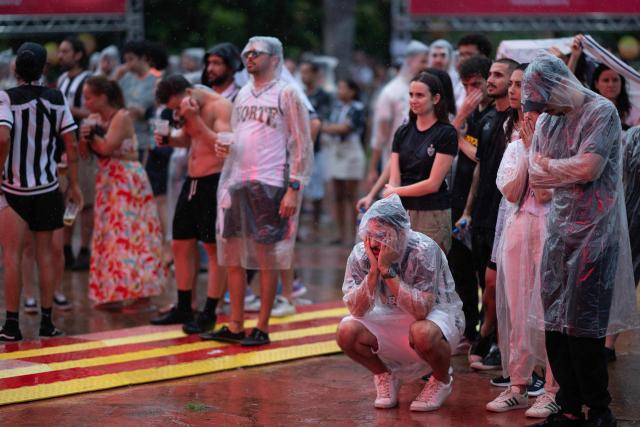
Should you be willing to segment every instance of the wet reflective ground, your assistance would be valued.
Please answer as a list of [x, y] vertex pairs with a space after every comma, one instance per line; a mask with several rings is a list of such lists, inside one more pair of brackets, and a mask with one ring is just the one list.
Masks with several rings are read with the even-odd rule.
[[[106, 425], [216, 425], [245, 426], [317, 424], [332, 426], [386, 426], [403, 425], [458, 426], [519, 426], [534, 423], [524, 417], [524, 409], [497, 415], [486, 411], [484, 405], [503, 390], [489, 385], [489, 379], [498, 372], [474, 373], [467, 367], [466, 356], [454, 357], [454, 391], [443, 408], [433, 413], [411, 413], [408, 408], [410, 401], [420, 392], [423, 382], [403, 386], [400, 395], [400, 407], [389, 410], [375, 410], [372, 405], [375, 394], [371, 375], [341, 354], [247, 369], [241, 369], [189, 378], [8, 406], [0, 408], [0, 426], [39, 425], [64, 426]], [[340, 299], [344, 264], [351, 249], [323, 243], [334, 239], [333, 229], [327, 227], [323, 237], [299, 244], [297, 250], [297, 266], [308, 291], [304, 297], [316, 302], [333, 301]], [[55, 311], [55, 323], [69, 335], [145, 325], [154, 312], [151, 308], [133, 313], [112, 313], [92, 309], [87, 298], [87, 273], [65, 273], [65, 290], [74, 303], [73, 311], [66, 313]], [[640, 332], [624, 334], [618, 342], [618, 360], [610, 365], [610, 388], [613, 398], [612, 407], [622, 425], [640, 425]], [[39, 317], [21, 313], [22, 333], [30, 339], [37, 330]], [[173, 282], [164, 296], [151, 300], [155, 307], [174, 301], [175, 290]], [[205, 294], [206, 275], [202, 273], [199, 278], [200, 307]], [[1, 318], [4, 319], [4, 305], [0, 302]]]

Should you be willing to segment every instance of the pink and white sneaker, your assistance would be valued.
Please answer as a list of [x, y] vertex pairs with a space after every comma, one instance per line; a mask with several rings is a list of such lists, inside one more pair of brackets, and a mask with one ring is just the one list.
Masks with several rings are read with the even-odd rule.
[[391, 374], [385, 371], [385, 373], [374, 375], [374, 382], [377, 392], [377, 396], [374, 405], [376, 408], [385, 409], [396, 407], [398, 403], [398, 397], [399, 381]]
[[440, 408], [448, 396], [451, 394], [452, 390], [453, 376], [450, 376], [450, 380], [448, 384], [446, 384], [438, 380], [433, 376], [431, 376], [421, 392], [411, 404], [409, 409], [412, 411], [434, 411]]

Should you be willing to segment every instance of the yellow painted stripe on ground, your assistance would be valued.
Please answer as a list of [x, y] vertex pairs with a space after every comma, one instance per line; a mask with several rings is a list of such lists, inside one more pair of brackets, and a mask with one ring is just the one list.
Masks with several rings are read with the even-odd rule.
[[[136, 361], [151, 358], [175, 355], [188, 352], [206, 349], [211, 349], [228, 346], [228, 344], [211, 341], [199, 341], [199, 342], [152, 349], [120, 354], [45, 364], [36, 364], [29, 366], [10, 369], [6, 369], [0, 372], [0, 378], [5, 378], [76, 368], [84, 368], [118, 363], [122, 363]], [[272, 342], [286, 340], [328, 334], [335, 332], [337, 324], [300, 329], [288, 331], [275, 332], [269, 335]]]
[[222, 357], [161, 367], [91, 377], [0, 391], [0, 405], [36, 400], [131, 385], [178, 378], [215, 372], [242, 367], [255, 366], [308, 357], [341, 352], [335, 341], [331, 340], [317, 343], [231, 355]]
[[[186, 335], [179, 329], [168, 331], [102, 340], [35, 349], [18, 351], [6, 353], [0, 353], [0, 360], [11, 360], [30, 357], [50, 355], [89, 350], [119, 345], [134, 344], [164, 340], [183, 337]], [[272, 318], [269, 323], [272, 325], [299, 322], [347, 315], [349, 311], [345, 308], [331, 309], [307, 312], [280, 318]], [[254, 327], [257, 321], [253, 319], [245, 322], [245, 326], [248, 328]]]

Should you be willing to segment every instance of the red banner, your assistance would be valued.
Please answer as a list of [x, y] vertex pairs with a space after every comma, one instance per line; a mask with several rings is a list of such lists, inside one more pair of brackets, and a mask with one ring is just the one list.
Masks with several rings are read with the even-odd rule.
[[52, 15], [75, 14], [91, 15], [100, 14], [124, 14], [126, 11], [126, 0], [0, 0], [0, 15]]
[[410, 0], [410, 6], [409, 11], [411, 15], [454, 16], [484, 15], [491, 16], [518, 15], [574, 15], [597, 14], [620, 15], [640, 15], [640, 0], [511, 0]]

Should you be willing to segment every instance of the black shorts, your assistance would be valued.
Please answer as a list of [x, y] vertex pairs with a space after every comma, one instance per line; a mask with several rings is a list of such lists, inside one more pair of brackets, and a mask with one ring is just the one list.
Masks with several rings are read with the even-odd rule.
[[6, 200], [9, 205], [28, 225], [30, 230], [35, 232], [48, 231], [52, 231], [63, 227], [63, 218], [65, 207], [62, 193], [57, 189], [46, 193], [35, 195], [17, 195], [6, 192], [4, 192]]
[[485, 271], [487, 267], [496, 271], [496, 264], [491, 261], [491, 257], [493, 249], [493, 245], [495, 236], [495, 230], [481, 228], [472, 230], [472, 255], [474, 267], [478, 275], [480, 285], [483, 290], [485, 283], [484, 279]]
[[248, 237], [261, 244], [268, 245], [274, 244], [284, 239], [289, 227], [289, 218], [282, 218], [279, 212], [282, 199], [286, 191], [285, 187], [278, 187], [254, 181], [242, 184], [242, 186], [230, 189], [231, 207], [224, 210], [224, 227], [223, 238], [242, 237]]
[[212, 175], [194, 178], [187, 177], [184, 183], [176, 205], [172, 231], [174, 240], [183, 240], [196, 239], [205, 243], [215, 243], [216, 239], [215, 230], [217, 210], [217, 191], [220, 174], [218, 173]]

